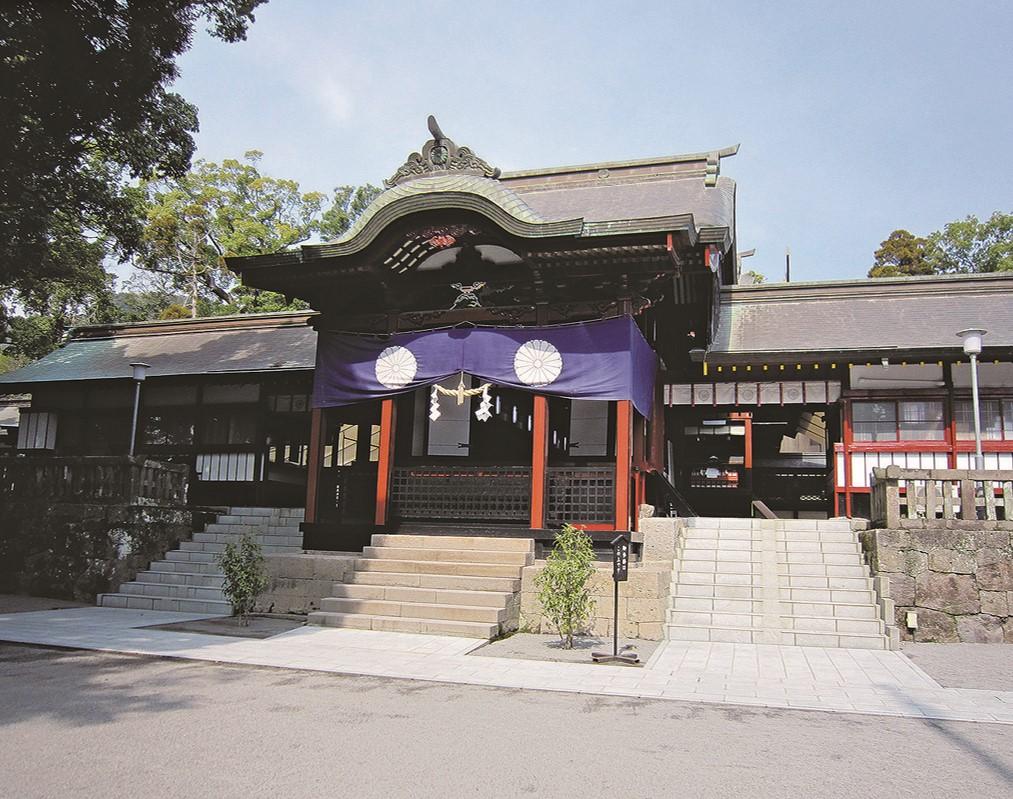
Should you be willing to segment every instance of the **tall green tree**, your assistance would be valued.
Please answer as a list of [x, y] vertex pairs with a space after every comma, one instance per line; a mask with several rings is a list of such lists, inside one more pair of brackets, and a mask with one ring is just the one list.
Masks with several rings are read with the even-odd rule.
[[259, 0], [134, 0], [20, 0], [0, 4], [0, 217], [0, 293], [7, 302], [0, 310], [0, 324], [14, 296], [41, 281], [73, 282], [79, 279], [79, 260], [63, 258], [65, 250], [99, 242], [109, 250], [130, 253], [141, 243], [142, 224], [138, 216], [139, 195], [129, 187], [131, 180], [153, 175], [184, 175], [194, 151], [193, 135], [198, 126], [196, 108], [167, 88], [178, 75], [175, 59], [190, 47], [196, 25], [203, 19], [212, 35], [229, 43], [243, 40]]
[[217, 305], [217, 311], [242, 312], [282, 310], [291, 306], [281, 295], [250, 290], [238, 285], [235, 275], [226, 267], [225, 258], [279, 252], [306, 241], [315, 235], [335, 236], [346, 229], [377, 192], [374, 186], [337, 188], [332, 199], [322, 192], [302, 192], [297, 181], [263, 175], [258, 165], [263, 155], [258, 151], [248, 151], [243, 160], [227, 159], [220, 164], [201, 160], [180, 179], [151, 181], [142, 185], [147, 197], [146, 225], [135, 266], [160, 277], [184, 297], [194, 317]]
[[948, 223], [940, 230], [923, 237], [918, 237], [905, 230], [894, 230], [874, 254], [874, 264], [869, 273], [870, 278], [934, 274], [981, 273], [1013, 271], [1013, 214], [996, 211], [987, 219], [982, 221], [973, 215]]
[[928, 261], [937, 273], [987, 273], [1013, 270], [1013, 214], [996, 211], [986, 220], [982, 221], [972, 214], [963, 219], [948, 223], [942, 230], [932, 233], [928, 238]]
[[926, 258], [926, 250], [928, 243], [925, 238], [915, 236], [907, 230], [900, 229], [892, 232], [874, 253], [874, 264], [869, 273], [869, 277], [893, 277], [931, 274], [935, 271]]

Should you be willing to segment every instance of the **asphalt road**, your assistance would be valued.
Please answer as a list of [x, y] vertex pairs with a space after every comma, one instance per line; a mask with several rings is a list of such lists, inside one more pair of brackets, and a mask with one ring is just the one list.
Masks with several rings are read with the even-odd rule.
[[1005, 796], [1013, 792], [1013, 726], [770, 710], [448, 685], [0, 645], [0, 797], [245, 797], [585, 797], [890, 797]]

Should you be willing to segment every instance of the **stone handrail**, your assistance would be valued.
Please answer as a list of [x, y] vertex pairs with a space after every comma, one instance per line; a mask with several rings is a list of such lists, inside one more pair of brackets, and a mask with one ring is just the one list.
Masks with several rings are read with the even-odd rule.
[[153, 505], [182, 506], [186, 504], [187, 485], [190, 471], [188, 466], [150, 460], [143, 456], [30, 456], [0, 458], [0, 503], [31, 500], [43, 498], [55, 503], [67, 502], [109, 505]]
[[874, 469], [871, 502], [873, 526], [891, 529], [961, 526], [965, 524], [990, 527], [1013, 525], [1013, 470], [908, 469], [896, 466]]

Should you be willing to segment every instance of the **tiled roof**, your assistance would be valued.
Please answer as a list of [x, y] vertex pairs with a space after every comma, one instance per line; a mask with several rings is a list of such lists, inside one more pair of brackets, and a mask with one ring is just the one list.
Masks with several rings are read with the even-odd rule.
[[306, 324], [311, 314], [300, 312], [207, 319], [78, 328], [66, 344], [43, 358], [23, 368], [0, 376], [0, 386], [18, 386], [57, 381], [126, 378], [130, 375], [129, 363], [139, 361], [150, 364], [149, 377], [313, 369], [315, 361], [316, 333]]
[[992, 274], [758, 285], [730, 287], [722, 290], [719, 325], [706, 359], [716, 362], [778, 354], [865, 353], [959, 351], [962, 343], [955, 333], [969, 327], [987, 328], [986, 347], [1013, 348], [1013, 274]]

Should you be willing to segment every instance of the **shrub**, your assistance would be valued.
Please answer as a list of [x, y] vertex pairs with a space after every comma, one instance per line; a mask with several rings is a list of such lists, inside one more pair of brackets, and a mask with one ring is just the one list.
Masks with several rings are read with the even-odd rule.
[[546, 566], [536, 578], [543, 615], [556, 629], [561, 638], [564, 650], [573, 648], [573, 635], [585, 628], [594, 610], [594, 601], [590, 596], [588, 582], [594, 571], [594, 553], [590, 539], [585, 532], [568, 524], [556, 535], [553, 548], [547, 559]]
[[223, 592], [233, 606], [233, 614], [238, 617], [241, 626], [247, 626], [249, 622], [249, 615], [253, 608], [257, 597], [267, 588], [268, 581], [261, 549], [256, 540], [248, 534], [244, 534], [237, 543], [228, 543], [216, 559], [224, 574]]

